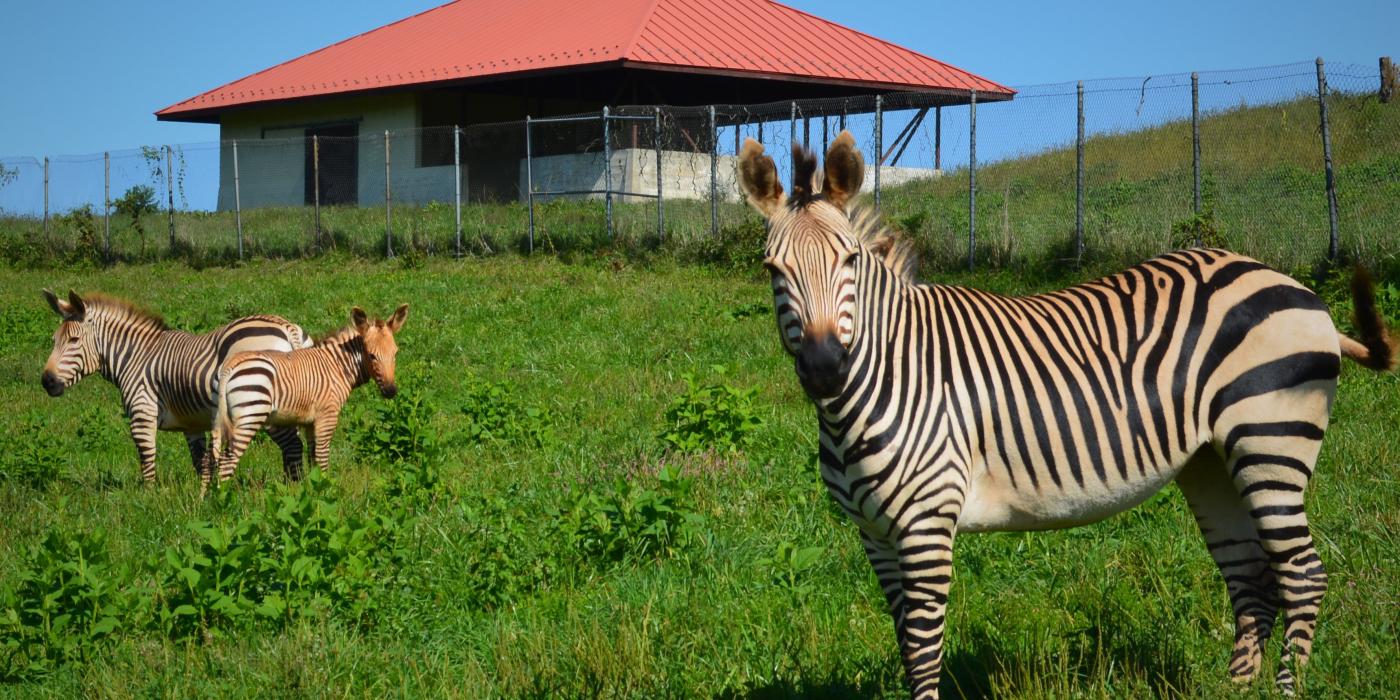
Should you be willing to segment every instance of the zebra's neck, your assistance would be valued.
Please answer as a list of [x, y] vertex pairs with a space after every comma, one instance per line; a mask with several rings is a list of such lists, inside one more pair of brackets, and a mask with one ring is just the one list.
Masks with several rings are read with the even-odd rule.
[[148, 320], [99, 312], [94, 314], [90, 312], [88, 323], [92, 323], [94, 348], [100, 360], [99, 371], [104, 377], [124, 390], [145, 363], [148, 352], [160, 339], [165, 330]]
[[856, 271], [856, 310], [851, 347], [851, 368], [845, 388], [835, 398], [816, 402], [822, 425], [846, 433], [867, 414], [873, 390], [878, 391], [880, 384], [898, 380], [903, 368], [895, 359], [898, 351], [896, 324], [898, 318], [907, 313], [904, 307], [914, 286], [889, 269], [873, 254], [867, 251], [860, 254]]
[[369, 381], [369, 374], [366, 370], [364, 342], [359, 335], [341, 342], [320, 346], [330, 363], [337, 369], [337, 375], [345, 381], [353, 389]]

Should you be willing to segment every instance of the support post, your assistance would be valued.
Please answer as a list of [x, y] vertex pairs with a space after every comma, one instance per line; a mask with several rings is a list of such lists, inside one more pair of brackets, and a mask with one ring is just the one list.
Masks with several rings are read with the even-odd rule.
[[810, 149], [810, 116], [805, 114], [804, 113], [803, 136], [803, 146]]
[[531, 121], [531, 117], [527, 115], [525, 121], [526, 168], [527, 182], [528, 236], [528, 252], [532, 254], [535, 230], [535, 225], [532, 164]]
[[976, 225], [976, 119], [977, 94], [975, 89], [970, 91], [969, 134], [969, 230], [968, 265], [970, 271], [975, 269]]
[[386, 257], [390, 258], [394, 257], [392, 242], [392, 200], [391, 177], [391, 158], [390, 135], [389, 130], [384, 130], [385, 177], [385, 192], [386, 224], [385, 240], [386, 246]]
[[[1201, 167], [1201, 145], [1199, 115], [1199, 84], [1197, 72], [1192, 72], [1191, 77], [1192, 103], [1192, 130], [1193, 152], [1193, 214], [1200, 216], [1202, 209], [1202, 192]], [[1201, 242], [1198, 229], [1195, 245], [1199, 246]]]
[[876, 211], [880, 211], [881, 203], [881, 178], [883, 146], [883, 95], [876, 95], [874, 116], [875, 122], [875, 142], [874, 153], [877, 161], [874, 165], [874, 206]]
[[824, 112], [821, 117], [822, 127], [822, 147], [821, 151], [824, 155], [829, 150], [828, 117]]
[[1389, 103], [1393, 98], [1395, 92], [1400, 86], [1400, 71], [1390, 57], [1384, 56], [1379, 58], [1380, 80], [1378, 95], [1380, 103]]
[[110, 261], [112, 252], [111, 246], [110, 227], [110, 153], [104, 151], [104, 210], [103, 214], [104, 224], [104, 243], [108, 260]]
[[1316, 60], [1320, 122], [1329, 213], [1329, 222], [1330, 232], [1328, 254], [1329, 260], [1336, 261], [1339, 253], [1338, 212], [1330, 136], [1329, 119], [1326, 97], [1327, 86], [1323, 59], [1319, 56]]
[[941, 105], [935, 108], [935, 136], [934, 147], [935, 171], [941, 171]]
[[1085, 123], [1084, 100], [1084, 85], [1082, 80], [1077, 82], [1077, 128], [1076, 151], [1076, 213], [1075, 236], [1076, 263], [1082, 262], [1084, 247], [1084, 202], [1085, 154]]
[[843, 98], [839, 121], [839, 131], [845, 131], [847, 127], [847, 123], [848, 101]]
[[606, 227], [609, 238], [613, 237], [612, 177], [609, 113], [609, 108], [605, 105], [602, 110], [603, 142], [604, 154], [605, 188]]
[[[664, 205], [663, 188], [664, 174], [662, 168], [662, 149], [663, 145], [662, 134], [662, 122], [660, 108], [654, 106], [654, 132], [656, 167], [657, 233], [659, 241], [664, 241]], [[738, 129], [736, 125], [736, 145], [738, 138]]]
[[462, 201], [461, 155], [460, 150], [460, 126], [453, 125], [454, 160], [454, 217], [455, 239], [454, 244], [455, 256], [459, 258], [463, 255], [462, 244], [461, 209]]
[[233, 166], [235, 203], [236, 238], [237, 242], [238, 259], [242, 260], [244, 255], [243, 234], [241, 219], [241, 203], [240, 176], [237, 140], [233, 140], [231, 145]]
[[717, 135], [718, 137], [715, 105], [710, 105], [709, 110], [709, 116], [711, 132], [710, 151], [710, 186], [711, 236], [718, 235], [718, 215], [717, 198], [718, 194], [717, 175]]
[[314, 238], [318, 244], [321, 239], [321, 234], [322, 228], [321, 219], [320, 196], [319, 159], [319, 134], [313, 134], [313, 195], [315, 219]]
[[741, 123], [736, 122], [734, 126], [734, 154], [737, 158], [741, 148]]
[[44, 233], [48, 235], [49, 229], [50, 199], [49, 182], [50, 184], [50, 158], [44, 157], [44, 191], [43, 195], [44, 199], [43, 225]]
[[165, 146], [166, 156], [166, 164], [168, 207], [168, 221], [169, 235], [171, 251], [173, 252], [176, 244], [175, 212], [174, 208], [173, 189], [173, 159], [171, 146]]

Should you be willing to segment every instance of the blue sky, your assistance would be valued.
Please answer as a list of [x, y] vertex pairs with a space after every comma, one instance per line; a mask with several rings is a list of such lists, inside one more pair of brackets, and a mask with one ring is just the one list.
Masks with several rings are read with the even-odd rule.
[[[440, 3], [433, 0], [392, 2], [356, 0], [246, 0], [236, 3], [141, 1], [54, 0], [7, 3], [0, 35], [3, 57], [0, 61], [0, 156], [89, 153], [155, 143], [184, 143], [217, 140], [217, 126], [158, 123], [151, 112], [228, 81]], [[1190, 0], [1171, 2], [950, 2], [942, 0], [791, 0], [788, 4], [920, 51], [1012, 86], [1090, 78], [1130, 76], [1290, 63], [1322, 55], [1332, 62], [1374, 66], [1379, 55], [1400, 55], [1393, 28], [1400, 25], [1400, 2], [1341, 0], [1330, 2], [1229, 2]]]

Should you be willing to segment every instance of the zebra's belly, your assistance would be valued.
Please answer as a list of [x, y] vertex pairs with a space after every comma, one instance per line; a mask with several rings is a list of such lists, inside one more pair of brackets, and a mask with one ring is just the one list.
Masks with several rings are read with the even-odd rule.
[[166, 431], [175, 431], [188, 433], [209, 432], [212, 428], [213, 406], [203, 411], [183, 411], [173, 410], [169, 407], [162, 405], [159, 410], [157, 424], [159, 430]]
[[1041, 483], [1037, 489], [1021, 481], [1014, 488], [1004, 479], [999, 480], [984, 472], [972, 481], [958, 521], [958, 531], [1018, 531], [1058, 529], [1093, 523], [1129, 509], [1145, 501], [1172, 481], [1185, 463], [1184, 458], [1179, 464], [1158, 470], [1149, 469], [1145, 475], [1130, 473], [1127, 480], [1117, 479], [1115, 473], [1107, 484], [1087, 479], [1083, 487], [1071, 481], [1057, 488], [1053, 483]]

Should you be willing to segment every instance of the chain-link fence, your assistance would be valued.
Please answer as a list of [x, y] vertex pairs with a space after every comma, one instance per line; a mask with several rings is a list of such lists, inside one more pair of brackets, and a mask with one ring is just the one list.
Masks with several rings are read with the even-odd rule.
[[968, 94], [905, 93], [706, 107], [619, 106], [596, 113], [471, 126], [415, 128], [366, 133], [353, 123], [293, 129], [266, 129], [256, 138], [72, 156], [0, 159], [0, 241], [8, 251], [134, 261], [181, 253], [218, 258], [303, 255], [330, 250], [389, 256], [406, 252], [446, 255], [561, 249], [619, 239], [634, 242], [692, 241], [753, 219], [736, 186], [737, 155], [745, 137], [762, 141], [788, 181], [792, 143], [823, 151], [841, 130], [851, 130], [867, 162], [866, 200], [918, 240], [932, 266], [999, 265], [1022, 261], [1133, 260], [1195, 242], [1232, 247], [1288, 269], [1339, 254], [1374, 260], [1400, 252], [1400, 108], [1385, 98], [1384, 68], [1306, 63], [1265, 68], [1025, 86], [1009, 101], [967, 103]]

